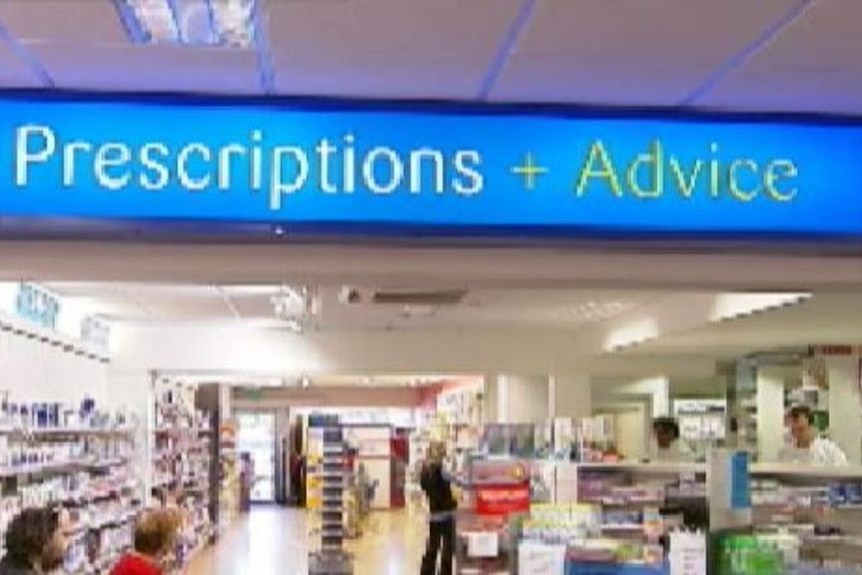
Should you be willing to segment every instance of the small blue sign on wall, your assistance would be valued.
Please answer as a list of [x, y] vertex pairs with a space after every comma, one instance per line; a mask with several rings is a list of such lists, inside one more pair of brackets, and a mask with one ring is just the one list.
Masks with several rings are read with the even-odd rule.
[[45, 328], [53, 330], [57, 328], [58, 317], [60, 312], [60, 303], [58, 298], [36, 285], [29, 283], [20, 283], [16, 297], [16, 313], [23, 318]]

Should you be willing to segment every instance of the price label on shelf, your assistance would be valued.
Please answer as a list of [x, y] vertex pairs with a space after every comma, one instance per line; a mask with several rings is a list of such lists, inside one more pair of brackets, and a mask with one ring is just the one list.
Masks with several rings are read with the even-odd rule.
[[672, 532], [670, 538], [670, 575], [706, 575], [707, 571], [706, 542], [706, 534], [699, 532]]

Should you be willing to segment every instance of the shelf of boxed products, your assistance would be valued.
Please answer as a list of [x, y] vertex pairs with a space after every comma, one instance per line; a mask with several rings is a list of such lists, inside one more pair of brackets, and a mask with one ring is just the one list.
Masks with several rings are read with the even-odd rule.
[[4, 533], [9, 521], [24, 508], [59, 505], [68, 510], [71, 522], [70, 545], [65, 562], [64, 573], [97, 575], [105, 571], [100, 564], [117, 557], [132, 544], [131, 527], [141, 503], [141, 483], [132, 465], [137, 453], [135, 419], [124, 413], [110, 413], [98, 411], [94, 402], [86, 400], [77, 408], [58, 403], [19, 405], [3, 402], [0, 430], [0, 479], [3, 483], [2, 511], [0, 515], [0, 527]]
[[546, 505], [533, 504], [529, 521], [524, 524], [524, 537], [519, 550], [521, 563], [532, 565], [547, 561], [559, 566], [554, 572], [642, 574], [655, 575], [667, 572], [668, 566], [660, 541], [676, 527], [695, 522], [699, 526], [705, 522], [707, 466], [694, 463], [579, 463], [557, 462], [553, 503]]
[[605, 519], [599, 505], [566, 504], [532, 505], [529, 517], [523, 521], [518, 551], [518, 574], [523, 575], [534, 575], [538, 573], [610, 573], [656, 575], [666, 572], [663, 549], [658, 540], [659, 531], [650, 539], [641, 541], [605, 537], [603, 529]]
[[174, 570], [180, 571], [192, 560], [194, 556], [208, 545], [216, 534], [211, 515], [211, 479], [212, 443], [219, 439], [212, 426], [209, 415], [195, 408], [195, 387], [161, 381], [154, 384], [154, 406], [155, 418], [152, 433], [152, 496], [166, 505], [179, 505], [184, 519], [171, 565]]
[[[706, 465], [694, 463], [578, 463], [556, 462], [552, 501], [563, 503], [591, 503], [614, 508], [629, 508], [650, 505], [662, 505], [667, 499], [682, 500], [702, 499], [706, 497]], [[649, 489], [659, 485], [661, 490]]]
[[752, 470], [752, 502], [755, 531], [751, 544], [778, 551], [784, 565], [793, 569], [824, 565], [858, 569], [862, 566], [862, 467], [840, 467], [836, 468], [770, 465], [755, 465]]
[[347, 467], [347, 454], [343, 428], [331, 421], [325, 426], [309, 428], [309, 444], [313, 439], [319, 457], [315, 474], [319, 482], [319, 494], [317, 519], [315, 523], [320, 533], [320, 549], [309, 552], [309, 574], [314, 575], [320, 574], [349, 575], [352, 571], [352, 558], [342, 546], [346, 536], [345, 515], [345, 491], [348, 486], [350, 473]]

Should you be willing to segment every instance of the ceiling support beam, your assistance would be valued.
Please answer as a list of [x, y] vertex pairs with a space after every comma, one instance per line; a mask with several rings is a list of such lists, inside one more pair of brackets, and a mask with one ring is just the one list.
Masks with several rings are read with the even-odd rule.
[[32, 51], [26, 45], [13, 35], [4, 23], [0, 20], [0, 43], [5, 43], [20, 61], [24, 63], [41, 84], [43, 88], [55, 88], [55, 82], [50, 74], [41, 62]]
[[702, 84], [680, 101], [678, 105], [682, 107], [690, 107], [695, 105], [710, 92], [730, 74], [746, 65], [752, 58], [775, 41], [782, 33], [791, 27], [810, 9], [816, 4], [817, 0], [800, 0], [765, 30], [752, 42], [723, 62]]
[[524, 0], [515, 18], [510, 26], [483, 79], [479, 90], [478, 99], [482, 101], [488, 100], [496, 86], [509, 60], [514, 53], [534, 14], [539, 0]]
[[135, 44], [144, 44], [147, 40], [147, 34], [142, 27], [139, 21], [135, 16], [133, 8], [124, 0], [113, 0], [114, 6], [130, 41]]
[[275, 68], [268, 31], [268, 21], [264, 5], [264, 0], [259, 0], [252, 3], [252, 20], [254, 31], [253, 45], [256, 55], [258, 75], [261, 91], [266, 95], [275, 95]]

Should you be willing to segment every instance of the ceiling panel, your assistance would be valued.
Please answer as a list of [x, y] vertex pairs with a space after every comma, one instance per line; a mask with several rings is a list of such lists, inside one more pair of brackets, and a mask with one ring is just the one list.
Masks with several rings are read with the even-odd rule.
[[560, 101], [587, 103], [659, 105], [675, 105], [704, 83], [717, 68], [756, 39], [795, 5], [797, 0], [722, 0], [614, 0], [541, 0], [517, 50], [505, 68], [492, 95], [497, 100]]
[[203, 92], [235, 94], [260, 93], [260, 86], [255, 54], [249, 51], [214, 48], [195, 48], [175, 46], [155, 46], [124, 44], [119, 45], [101, 44], [77, 44], [62, 42], [34, 42], [27, 45], [48, 70], [58, 87], [97, 90]]
[[450, 56], [424, 55], [420, 56], [377, 54], [362, 57], [358, 55], [338, 57], [332, 54], [323, 54], [313, 57], [296, 60], [291, 57], [278, 58], [275, 88], [279, 94], [308, 96], [313, 95], [340, 97], [406, 99], [446, 99], [461, 100], [474, 98], [480, 89], [485, 64]]
[[7, 46], [0, 43], [0, 87], [6, 87], [29, 88], [37, 87], [41, 84], [38, 79], [24, 63], [21, 59], [16, 56]]
[[323, 301], [322, 313], [316, 325], [325, 330], [344, 329], [381, 329], [404, 330], [435, 329], [490, 329], [523, 328], [573, 330], [626, 313], [656, 297], [648, 292], [633, 293], [628, 292], [564, 290], [483, 290], [470, 292], [460, 305], [436, 307], [368, 304], [344, 305], [338, 302], [338, 289], [326, 288], [321, 290]]
[[276, 67], [277, 89], [284, 93], [390, 97], [443, 98], [474, 98], [519, 8], [519, 0], [334, 0], [315, 2], [285, 2], [269, 0], [270, 36]]
[[274, 307], [272, 301], [272, 297], [276, 295], [277, 291], [273, 290], [272, 294], [244, 295], [236, 295], [225, 292], [231, 303], [244, 319], [263, 319], [275, 317]]
[[[659, 296], [652, 292], [561, 290], [482, 290], [470, 292], [460, 305], [431, 307], [415, 306], [408, 310], [403, 305], [385, 305], [366, 303], [345, 306], [339, 300], [340, 286], [318, 287], [322, 302], [322, 313], [309, 324], [324, 330], [443, 329], [461, 328], [469, 329], [525, 328], [573, 330], [627, 313]], [[275, 320], [271, 298], [278, 290], [273, 285], [259, 291], [227, 286], [153, 284], [54, 282], [45, 286], [64, 297], [85, 298], [90, 308], [118, 320], [137, 321], [237, 320], [236, 311], [243, 321]]]
[[98, 283], [46, 283], [46, 287], [61, 296], [84, 299], [93, 312], [118, 321], [184, 321], [192, 319], [207, 320], [226, 320], [235, 318], [217, 289], [211, 286], [201, 285]]
[[19, 39], [33, 40], [100, 42], [127, 42], [127, 35], [115, 8], [111, 0], [3, 0], [0, 4], [0, 19], [9, 31]]
[[745, 66], [731, 73], [699, 103], [706, 106], [785, 111], [846, 112], [862, 114], [862, 3], [857, 0], [831, 0], [817, 3], [802, 17], [771, 43], [752, 57]]
[[728, 321], [713, 323], [688, 332], [675, 334], [649, 341], [626, 350], [622, 355], [696, 354], [722, 356], [739, 356], [758, 351], [778, 350], [784, 348], [805, 348], [810, 345], [831, 344], [851, 344], [862, 340], [862, 295], [855, 293], [818, 293], [799, 305], [785, 307]]

